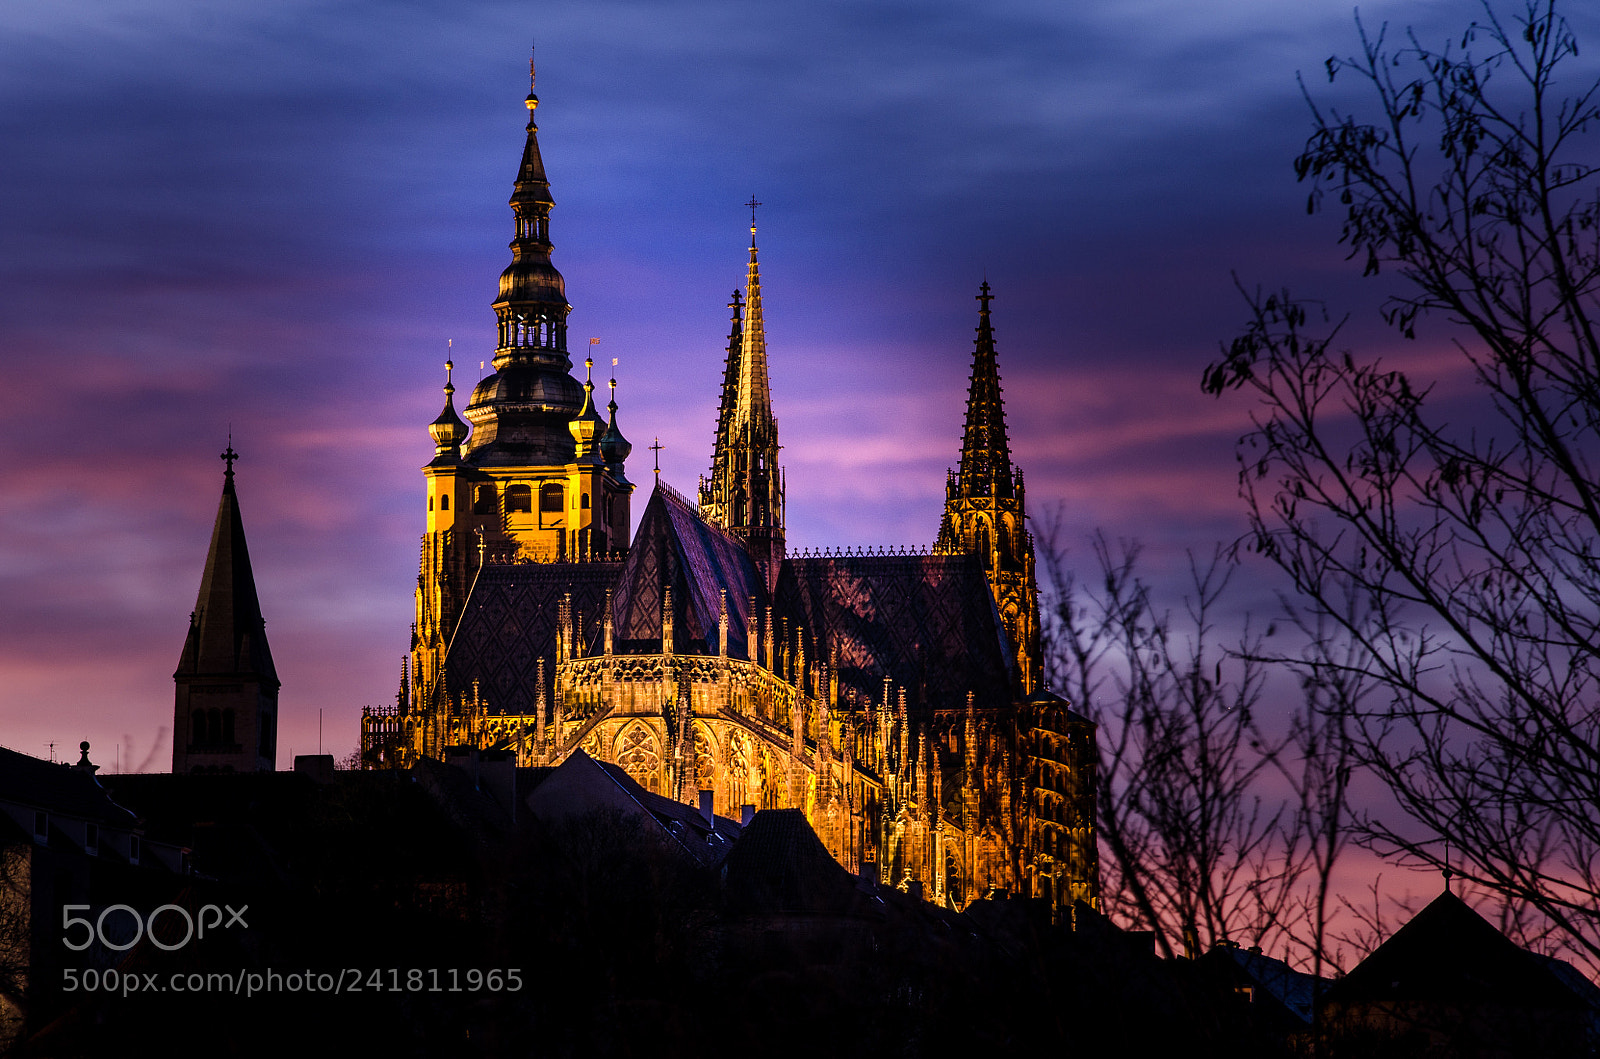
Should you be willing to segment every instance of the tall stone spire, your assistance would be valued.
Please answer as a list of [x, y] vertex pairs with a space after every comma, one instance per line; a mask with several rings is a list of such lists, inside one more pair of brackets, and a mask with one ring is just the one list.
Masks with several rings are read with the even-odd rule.
[[238, 458], [230, 444], [222, 457], [228, 467], [194, 611], [174, 679], [176, 684], [173, 771], [265, 771], [274, 768], [278, 690], [280, 686], [266, 635], [234, 485], [233, 462]]
[[934, 549], [938, 553], [975, 555], [985, 568], [1001, 619], [1011, 638], [1020, 692], [1024, 697], [1035, 689], [1039, 665], [1037, 596], [1031, 535], [1027, 532], [1023, 476], [1011, 464], [990, 308], [992, 294], [985, 280], [977, 297], [980, 306], [959, 469], [948, 471], [946, 507]]
[[541, 155], [534, 116], [540, 100], [533, 91], [533, 65], [530, 60], [530, 90], [525, 102], [529, 115], [524, 149], [509, 202], [514, 216], [511, 262], [502, 273], [493, 307], [497, 318], [497, 344], [493, 356], [494, 373], [478, 384], [464, 413], [474, 429], [465, 451], [466, 462], [478, 465], [567, 463], [574, 447], [566, 425], [582, 406], [583, 390], [570, 373], [572, 366], [567, 350], [567, 318], [570, 308], [565, 296], [564, 279], [552, 263], [548, 216], [554, 204]]
[[710, 478], [702, 477], [699, 484], [699, 502], [702, 513], [710, 520], [725, 524], [727, 513], [723, 495], [715, 484], [725, 479], [726, 471], [725, 463], [732, 451], [732, 427], [734, 412], [738, 402], [743, 328], [743, 294], [736, 289], [728, 306], [732, 312], [713, 450]]
[[778, 464], [778, 430], [771, 404], [754, 210], [759, 204], [752, 199], [751, 239], [742, 321], [737, 293], [733, 305], [737, 339], [731, 335], [711, 478], [701, 488], [702, 511], [742, 541], [765, 571], [772, 589], [785, 550], [783, 473]]
[[772, 413], [759, 272], [758, 251], [755, 241], [756, 225], [752, 222], [751, 228], [752, 238], [747, 269], [745, 309], [742, 333], [737, 397], [732, 417], [732, 427], [736, 434], [744, 429], [771, 431], [775, 442], [776, 424]]
[[1013, 480], [989, 303], [993, 299], [986, 280], [981, 286], [978, 298], [981, 306], [968, 399], [966, 420], [959, 474], [960, 487], [964, 496], [1013, 496]]

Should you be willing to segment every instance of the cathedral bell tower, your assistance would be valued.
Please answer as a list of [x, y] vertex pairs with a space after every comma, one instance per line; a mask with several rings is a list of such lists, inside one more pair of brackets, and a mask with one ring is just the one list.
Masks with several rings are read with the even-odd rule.
[[173, 773], [272, 771], [275, 767], [279, 683], [268, 644], [235, 491], [233, 464], [237, 457], [230, 443], [222, 458], [226, 464], [224, 484], [195, 607], [176, 672], [173, 742]]
[[967, 405], [966, 422], [959, 469], [948, 472], [946, 508], [934, 550], [942, 554], [975, 554], [984, 566], [1001, 620], [1010, 637], [1023, 697], [1037, 689], [1040, 669], [1037, 596], [1033, 542], [1027, 530], [1023, 474], [1011, 466], [990, 310], [991, 289], [985, 280], [979, 291], [980, 312]]
[[731, 305], [733, 316], [710, 476], [701, 480], [699, 501], [702, 514], [742, 541], [766, 575], [769, 591], [773, 589], [785, 551], [784, 505], [785, 479], [778, 461], [778, 427], [772, 411], [754, 218], [756, 203], [752, 198], [751, 241], [744, 300], [735, 292]]
[[429, 429], [437, 451], [423, 470], [427, 489], [427, 531], [422, 542], [412, 653], [412, 680], [423, 697], [436, 685], [444, 655], [480, 566], [485, 561], [577, 562], [616, 557], [629, 546], [631, 484], [623, 467], [632, 448], [617, 425], [616, 379], [610, 379], [609, 418], [601, 417], [595, 397], [590, 360], [584, 384], [572, 377], [564, 278], [552, 263], [549, 222], [553, 201], [540, 150], [534, 116], [538, 105], [531, 61], [525, 144], [509, 204], [513, 214], [512, 260], [502, 273], [493, 305], [497, 326], [492, 372], [475, 386], [461, 418], [453, 407], [454, 384], [447, 373], [444, 409]]

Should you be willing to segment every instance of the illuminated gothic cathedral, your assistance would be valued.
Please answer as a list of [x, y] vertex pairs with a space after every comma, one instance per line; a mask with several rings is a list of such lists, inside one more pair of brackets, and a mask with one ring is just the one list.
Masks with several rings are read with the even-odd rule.
[[1045, 897], [1058, 907], [1096, 898], [1092, 725], [1039, 685], [1039, 623], [1032, 542], [1026, 528], [1023, 477], [1010, 463], [986, 282], [982, 289], [961, 462], [947, 477], [945, 513], [932, 549], [788, 553], [785, 542], [785, 481], [770, 394], [754, 223], [744, 293], [735, 293], [711, 467], [692, 500], [657, 481], [629, 541], [633, 486], [624, 470], [631, 448], [618, 427], [614, 380], [603, 416], [593, 383], [571, 375], [564, 280], [551, 262], [550, 191], [533, 121], [537, 98], [530, 92], [525, 145], [512, 196], [512, 261], [500, 276], [493, 372], [476, 386], [460, 418], [447, 379], [443, 411], [429, 428], [436, 455], [423, 469], [427, 498], [410, 665], [395, 706], [365, 711], [361, 750], [369, 767], [398, 767], [453, 746], [511, 749], [522, 766], [555, 765], [578, 751], [619, 766], [648, 790], [692, 803], [709, 790], [716, 813], [737, 818], [748, 808], [800, 807], [840, 863], [957, 908], [996, 889]]

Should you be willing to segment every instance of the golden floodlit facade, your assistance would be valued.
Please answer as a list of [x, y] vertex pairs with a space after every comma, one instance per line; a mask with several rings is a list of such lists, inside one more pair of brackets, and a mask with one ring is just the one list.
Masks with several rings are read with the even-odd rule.
[[512, 262], [499, 279], [495, 372], [478, 383], [460, 418], [447, 377], [444, 411], [430, 426], [436, 456], [423, 468], [427, 497], [411, 654], [395, 705], [365, 711], [361, 751], [368, 767], [397, 767], [462, 746], [513, 751], [522, 766], [555, 766], [578, 750], [620, 767], [645, 788], [737, 819], [756, 808], [801, 808], [830, 852], [847, 867], [957, 909], [995, 890], [1046, 898], [1058, 909], [1097, 900], [1094, 819], [1094, 726], [1040, 686], [1038, 599], [1021, 472], [1010, 463], [987, 285], [982, 287], [963, 447], [946, 485], [946, 511], [931, 549], [786, 550], [785, 486], [770, 392], [754, 221], [744, 290], [734, 297], [711, 468], [691, 500], [658, 479], [629, 538], [634, 487], [624, 472], [632, 448], [618, 427], [615, 379], [602, 417], [588, 362], [582, 384], [571, 373], [564, 280], [551, 262], [550, 193], [533, 118], [538, 99], [530, 92], [525, 146], [513, 194]]

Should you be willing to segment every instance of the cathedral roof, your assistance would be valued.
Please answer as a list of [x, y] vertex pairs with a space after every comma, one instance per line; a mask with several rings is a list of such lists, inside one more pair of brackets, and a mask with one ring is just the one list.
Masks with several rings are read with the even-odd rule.
[[194, 611], [176, 675], [229, 675], [254, 679], [276, 688], [279, 684], [265, 631], [234, 485], [233, 460], [237, 458], [230, 446], [223, 455], [228, 467]]
[[790, 557], [784, 563], [777, 591], [779, 611], [799, 621], [833, 653], [841, 685], [878, 699], [885, 677], [907, 690], [910, 704], [959, 709], [970, 691], [986, 706], [1014, 701], [1015, 675], [1009, 647], [979, 558], [968, 555]]
[[770, 602], [776, 618], [804, 635], [807, 657], [835, 665], [843, 688], [878, 700], [885, 677], [906, 690], [911, 706], [960, 709], [971, 691], [984, 706], [1014, 701], [1016, 680], [1010, 649], [979, 559], [966, 555], [846, 556], [790, 558], [784, 561], [775, 600], [768, 597], [762, 575], [746, 548], [664, 483], [657, 482], [625, 562], [486, 565], [475, 582], [445, 658], [445, 681], [451, 695], [471, 694], [474, 681], [494, 712], [531, 713], [537, 700], [537, 659], [544, 658], [547, 697], [553, 680], [559, 606], [569, 591], [584, 655], [603, 650], [603, 613], [608, 589], [612, 591], [613, 641], [617, 653], [660, 651], [664, 589], [671, 588], [675, 653], [717, 654], [719, 610], [727, 593], [729, 656], [748, 659], [747, 622], [753, 603], [761, 620]]
[[592, 647], [598, 640], [606, 594], [618, 575], [620, 563], [577, 563], [485, 565], [476, 578], [446, 653], [443, 682], [452, 696], [472, 693], [474, 682], [494, 713], [531, 714], [538, 699], [538, 659], [545, 658], [545, 702], [549, 702], [550, 689], [554, 676], [559, 609], [564, 595], [569, 592], [584, 642]]
[[670, 586], [673, 594], [674, 651], [715, 654], [718, 650], [718, 625], [724, 589], [727, 594], [729, 655], [747, 658], [746, 623], [753, 597], [758, 608], [767, 605], [766, 585], [745, 547], [720, 527], [705, 520], [694, 505], [659, 481], [642, 515], [627, 560], [618, 579], [613, 611], [619, 644], [630, 641], [660, 649], [663, 587]]

